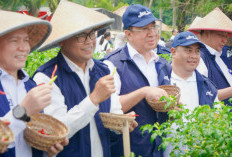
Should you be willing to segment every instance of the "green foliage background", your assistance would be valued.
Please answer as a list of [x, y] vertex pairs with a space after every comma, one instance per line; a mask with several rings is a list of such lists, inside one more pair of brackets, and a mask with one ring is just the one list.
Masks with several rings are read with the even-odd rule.
[[[39, 67], [47, 62], [53, 58], [57, 56], [57, 55], [60, 50], [61, 49], [57, 47], [46, 51], [40, 52], [34, 51], [29, 54], [27, 58], [26, 63], [24, 70], [32, 77], [34, 73], [38, 68]], [[96, 52], [98, 53], [94, 53], [93, 56], [94, 59], [98, 59], [98, 60], [103, 58], [105, 54], [106, 53], [102, 53]], [[170, 57], [166, 56], [164, 57], [168, 58]]]
[[26, 63], [24, 70], [31, 76], [33, 76], [34, 73], [38, 68], [39, 67], [56, 56], [57, 56], [58, 52], [59, 52], [60, 48], [54, 48], [49, 50], [41, 52], [34, 51], [29, 54], [27, 58]]

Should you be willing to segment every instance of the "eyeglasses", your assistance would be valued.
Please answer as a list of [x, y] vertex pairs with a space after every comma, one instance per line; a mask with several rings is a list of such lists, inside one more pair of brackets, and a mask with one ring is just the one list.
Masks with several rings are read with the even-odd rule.
[[149, 27], [139, 28], [137, 28], [135, 29], [134, 27], [130, 29], [130, 31], [135, 32], [142, 32], [147, 33], [151, 30], [152, 31], [156, 31], [157, 29], [156, 25], [155, 24]]
[[78, 43], [83, 43], [87, 40], [87, 36], [88, 37], [92, 40], [96, 39], [96, 33], [94, 29], [93, 31], [92, 31], [89, 33], [83, 33], [77, 36], [76, 37]]

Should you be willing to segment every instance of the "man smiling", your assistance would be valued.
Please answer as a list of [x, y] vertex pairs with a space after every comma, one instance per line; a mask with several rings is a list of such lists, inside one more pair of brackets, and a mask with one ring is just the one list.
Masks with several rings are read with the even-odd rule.
[[[169, 73], [171, 66], [163, 59], [157, 55], [161, 49], [158, 49], [157, 44], [159, 39], [156, 24], [157, 18], [152, 13], [150, 9], [141, 5], [136, 4], [128, 7], [123, 16], [124, 31], [128, 42], [123, 48], [118, 49], [111, 53], [105, 56], [105, 61], [113, 71], [115, 65], [117, 68], [117, 73], [115, 73], [116, 91], [120, 96], [120, 100], [124, 113], [134, 111], [141, 116], [136, 117], [139, 126], [131, 134], [131, 149], [136, 155], [140, 155], [144, 157], [158, 156], [162, 156], [162, 150], [158, 151], [158, 147], [161, 141], [158, 137], [152, 144], [150, 141], [150, 134], [146, 132], [142, 135], [141, 131], [139, 130], [140, 126], [147, 124], [153, 124], [156, 122], [163, 123], [167, 118], [167, 113], [155, 112], [148, 104], [144, 98], [150, 98], [158, 101], [161, 96], [167, 96], [167, 93], [163, 90], [156, 87], [160, 85], [169, 84]], [[113, 157], [123, 156], [122, 138], [117, 135], [113, 135], [112, 140], [113, 142], [111, 148]], [[158, 50], [157, 54], [154, 49]]]
[[222, 49], [225, 45], [227, 41], [227, 37], [232, 34], [232, 21], [218, 8], [216, 8], [208, 14], [206, 16], [199, 20], [191, 27], [187, 30], [194, 32], [192, 33], [200, 34], [200, 40], [205, 44], [205, 48], [201, 48], [201, 60], [198, 69], [201, 73], [209, 78], [216, 86], [218, 90], [218, 96], [219, 100], [223, 101], [227, 104], [232, 105], [228, 100], [232, 95], [232, 76], [229, 69], [223, 61], [221, 57], [222, 53]]
[[[114, 79], [106, 65], [99, 61], [92, 59], [96, 41], [95, 31], [98, 29], [111, 24], [113, 20], [102, 14], [77, 4], [66, 1], [61, 1], [55, 12], [51, 21], [53, 28], [53, 32], [41, 49], [47, 49], [55, 46], [60, 45], [61, 50], [58, 56], [39, 68], [34, 78], [35, 81], [39, 83], [44, 82], [49, 82], [49, 78], [55, 65], [57, 64], [57, 73], [58, 77], [53, 85], [54, 89], [52, 92], [52, 103], [49, 107], [45, 109], [45, 113], [52, 115], [66, 124], [70, 131], [69, 135], [70, 139], [70, 144], [66, 147], [64, 149], [62, 153], [58, 154], [58, 157], [67, 157], [71, 156], [80, 157], [110, 157], [110, 146], [109, 129], [104, 128], [103, 124], [99, 116], [99, 112], [105, 112], [122, 113], [121, 106], [118, 96], [115, 94]], [[136, 123], [133, 124], [132, 128], [136, 126]]]
[[[42, 44], [42, 43], [48, 36], [51, 30], [51, 26], [49, 23], [30, 16], [12, 12], [0, 10], [0, 19], [1, 23], [0, 30], [0, 90], [5, 92], [5, 94], [0, 96], [0, 115], [2, 118], [11, 121], [9, 126], [12, 130], [15, 137], [15, 141], [9, 145], [7, 152], [1, 155], [0, 156], [9, 157], [23, 157], [21, 156], [30, 157], [43, 157], [43, 152], [31, 148], [25, 141], [23, 137], [23, 130], [25, 129], [26, 125], [24, 121], [28, 122], [30, 120], [27, 115], [31, 116], [32, 115], [40, 112], [51, 103], [51, 93], [52, 87], [45, 84], [37, 87], [36, 84], [23, 69], [25, 65], [28, 54]], [[58, 153], [63, 149], [63, 145], [67, 145], [68, 142], [67, 138], [63, 143], [58, 143], [50, 148], [47, 152], [50, 157]], [[21, 116], [17, 116], [19, 112], [17, 111], [23, 111]]]
[[172, 65], [171, 84], [175, 84], [180, 87], [181, 93], [180, 102], [187, 105], [186, 108], [192, 110], [196, 107], [200, 105], [208, 104], [212, 107], [213, 103], [218, 100], [217, 97], [217, 91], [215, 86], [210, 82], [208, 78], [205, 77], [196, 70], [200, 60], [200, 48], [204, 48], [204, 44], [202, 44], [194, 34], [190, 32], [180, 32], [174, 39], [171, 50], [172, 56]]

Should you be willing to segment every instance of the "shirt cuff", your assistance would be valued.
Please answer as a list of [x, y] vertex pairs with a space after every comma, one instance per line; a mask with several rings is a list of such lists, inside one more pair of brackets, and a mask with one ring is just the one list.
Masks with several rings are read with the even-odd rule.
[[90, 98], [88, 95], [84, 100], [81, 101], [79, 105], [76, 105], [84, 111], [84, 112], [89, 114], [89, 116], [94, 116], [99, 109], [98, 104], [96, 107], [95, 103], [94, 105]]

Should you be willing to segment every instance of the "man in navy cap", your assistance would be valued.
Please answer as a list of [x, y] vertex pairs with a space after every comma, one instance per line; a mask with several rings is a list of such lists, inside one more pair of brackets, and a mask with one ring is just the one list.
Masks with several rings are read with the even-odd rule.
[[[145, 157], [158, 156], [162, 156], [162, 151], [158, 151], [158, 147], [161, 141], [158, 137], [152, 144], [150, 140], [151, 135], [147, 132], [142, 135], [141, 131], [139, 130], [140, 126], [147, 124], [153, 124], [157, 122], [161, 123], [167, 120], [167, 114], [153, 111], [144, 98], [151, 98], [158, 101], [160, 97], [168, 94], [163, 90], [157, 87], [158, 85], [170, 84], [169, 77], [171, 66], [164, 59], [160, 58], [154, 50], [157, 48], [158, 39], [158, 31], [156, 25], [157, 18], [152, 13], [150, 9], [144, 6], [136, 4], [128, 7], [123, 16], [124, 31], [128, 42], [123, 48], [118, 49], [111, 53], [105, 56], [105, 61], [109, 66], [112, 71], [116, 65], [117, 69], [117, 73], [114, 74], [115, 80], [116, 91], [120, 96], [120, 100], [124, 113], [134, 111], [139, 115], [136, 119], [139, 126], [130, 135], [131, 141], [131, 151], [138, 155]], [[112, 135], [111, 155], [116, 157], [123, 155], [122, 138], [117, 135]]]
[[[184, 104], [186, 109], [193, 111], [197, 106], [202, 105], [208, 104], [211, 108], [214, 102], [218, 100], [216, 87], [213, 85], [211, 81], [203, 75], [199, 73], [196, 69], [199, 63], [200, 59], [200, 48], [206, 47], [198, 39], [193, 33], [189, 32], [181, 32], [175, 37], [173, 41], [171, 50], [172, 56], [172, 65], [171, 80], [171, 84], [177, 85], [180, 89], [181, 95], [180, 102]], [[168, 145], [164, 153], [164, 157], [169, 156], [172, 149], [172, 145]], [[172, 127], [175, 129], [175, 126]]]
[[212, 106], [216, 98], [217, 101], [217, 92], [216, 88], [209, 79], [204, 76], [197, 71], [196, 68], [198, 66], [200, 59], [200, 48], [204, 46], [193, 33], [189, 32], [180, 32], [174, 39], [171, 50], [172, 56], [172, 64], [171, 83], [176, 85], [181, 88], [181, 93], [180, 102], [187, 105], [186, 108], [192, 110], [199, 105], [210, 104], [208, 105]]

